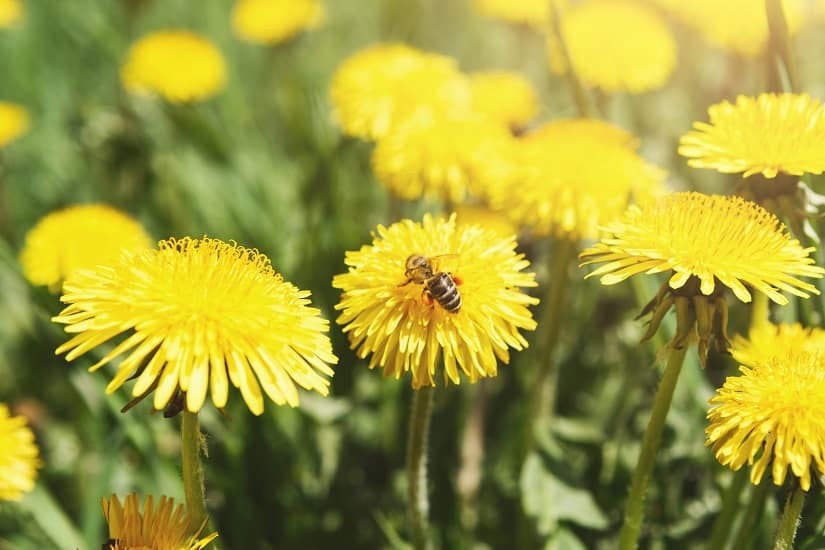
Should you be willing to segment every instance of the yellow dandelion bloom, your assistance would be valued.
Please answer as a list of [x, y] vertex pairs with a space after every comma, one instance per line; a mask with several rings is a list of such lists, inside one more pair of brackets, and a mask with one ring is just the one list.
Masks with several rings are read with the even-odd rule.
[[130, 494], [125, 497], [123, 504], [116, 495], [102, 499], [102, 510], [108, 526], [109, 538], [101, 547], [108, 550], [136, 550], [141, 549], [164, 550], [202, 550], [219, 535], [216, 532], [201, 538], [205, 525], [192, 525], [192, 520], [182, 503], [176, 507], [172, 498], [161, 496], [156, 505], [153, 496], [146, 496], [141, 510], [138, 494]]
[[536, 116], [539, 106], [537, 93], [531, 83], [524, 77], [516, 73], [505, 71], [488, 71], [470, 74], [470, 81], [474, 113], [475, 112], [505, 126], [517, 129], [525, 126]]
[[701, 168], [711, 168], [724, 173], [743, 173], [744, 177], [759, 173], [768, 178], [773, 178], [780, 172], [795, 175], [807, 173], [821, 174], [825, 169], [825, 106], [806, 94], [763, 94], [756, 97], [738, 96], [735, 104], [725, 101], [708, 107], [710, 123], [694, 122], [694, 129], [681, 137], [679, 153], [687, 158], [690, 166]]
[[326, 334], [329, 322], [321, 318], [319, 309], [308, 307], [310, 292], [299, 290], [274, 271], [267, 257], [255, 250], [209, 238], [160, 241], [159, 249], [120, 258], [118, 263], [78, 272], [65, 283], [61, 300], [69, 304], [53, 321], [67, 325], [66, 332], [76, 335], [57, 349], [70, 361], [113, 338], [128, 335], [89, 370], [94, 370], [126, 353], [106, 391], [112, 393], [137, 374], [132, 394], [138, 398], [154, 390], [154, 408], [163, 410], [178, 391], [185, 393], [187, 411], [200, 411], [210, 387], [213, 405], [222, 409], [227, 403], [229, 382], [238, 388], [251, 413], [262, 414], [264, 406], [261, 389], [277, 404], [299, 405], [299, 396], [295, 385], [326, 395], [332, 370], [327, 364], [337, 362]]
[[798, 323], [773, 325], [768, 322], [750, 330], [748, 338], [738, 335], [734, 337], [730, 351], [735, 360], [746, 366], [753, 367], [766, 362], [774, 358], [783, 358], [800, 349], [812, 352], [825, 352], [825, 330], [815, 327], [804, 327]]
[[173, 103], [182, 103], [205, 99], [214, 95], [224, 87], [226, 79], [226, 68], [223, 56], [217, 48], [204, 38], [192, 32], [184, 30], [163, 30], [144, 36], [133, 44], [121, 72], [121, 78], [126, 88], [132, 93], [154, 93]]
[[709, 401], [713, 406], [708, 413], [707, 445], [711, 446], [717, 460], [736, 471], [746, 463], [752, 466], [750, 478], [757, 485], [770, 465], [774, 484], [782, 485], [789, 469], [799, 479], [800, 487], [806, 491], [810, 489], [812, 467], [819, 476], [825, 475], [825, 383], [824, 357], [821, 349], [815, 352], [798, 348], [781, 357], [774, 357], [753, 367], [740, 366], [741, 375], [728, 377], [724, 384]]
[[[666, 23], [653, 11], [640, 4], [616, 0], [590, 0], [570, 10], [562, 20], [561, 30], [574, 69], [586, 86], [598, 87], [608, 93], [627, 92], [636, 94], [658, 89], [664, 85], [675, 68], [676, 60], [676, 43]], [[566, 69], [556, 39], [551, 34], [548, 44], [551, 65], [556, 72], [563, 73]]]
[[505, 213], [493, 210], [486, 206], [479, 204], [470, 204], [465, 202], [457, 205], [455, 211], [457, 218], [457, 222], [461, 225], [478, 225], [495, 232], [502, 238], [514, 236], [518, 235], [519, 229]]
[[[523, 24], [542, 29], [546, 28], [551, 16], [549, 0], [474, 0], [474, 6], [477, 12], [484, 16], [501, 20], [515, 24]], [[565, 8], [568, 2], [564, 0], [559, 2], [559, 8]]]
[[232, 15], [232, 27], [235, 34], [245, 40], [256, 43], [275, 45], [288, 41], [303, 31], [315, 28], [321, 21], [324, 15], [324, 6], [317, 0], [238, 0], [234, 7]]
[[425, 53], [401, 44], [376, 44], [358, 52], [344, 61], [334, 75], [330, 91], [330, 97], [335, 117], [346, 134], [372, 140], [381, 138], [400, 122], [409, 117], [428, 115], [443, 115], [460, 116], [471, 108], [472, 96], [468, 80], [457, 68], [454, 60], [445, 56]]
[[631, 135], [617, 127], [596, 120], [579, 119], [555, 121], [522, 138], [518, 143], [516, 154], [520, 166], [515, 186], [512, 179], [500, 179], [488, 187], [487, 192], [491, 206], [496, 210], [508, 212], [514, 221], [530, 228], [538, 235], [552, 235], [564, 238], [594, 238], [600, 234], [600, 226], [617, 217], [626, 209], [632, 197], [641, 200], [661, 194], [665, 172], [647, 163], [634, 152], [637, 142]]
[[[413, 387], [434, 386], [437, 365], [442, 359], [445, 382], [460, 383], [459, 371], [472, 382], [496, 375], [498, 361], [509, 363], [509, 348], [522, 349], [528, 345], [518, 329], [534, 330], [536, 325], [527, 306], [537, 304], [538, 300], [520, 291], [520, 287], [536, 287], [533, 273], [522, 272], [530, 263], [517, 252], [514, 236], [503, 238], [492, 231], [476, 225], [458, 225], [454, 215], [448, 219], [435, 219], [427, 214], [421, 223], [404, 220], [388, 227], [379, 226], [372, 244], [345, 255], [349, 271], [334, 277], [333, 286], [344, 291], [336, 309], [343, 311], [336, 322], [343, 325], [359, 358], [370, 356], [369, 368], [382, 367], [385, 376], [398, 378], [410, 371]], [[418, 283], [413, 277], [429, 275], [426, 268], [432, 268], [433, 278]]]
[[25, 493], [29, 492], [34, 488], [37, 471], [41, 464], [38, 457], [39, 452], [34, 440], [34, 435], [27, 425], [27, 420], [23, 416], [12, 417], [6, 405], [0, 403], [0, 500], [20, 500]]
[[488, 120], [449, 120], [440, 118], [435, 120], [411, 121], [398, 127], [378, 142], [372, 155], [372, 165], [376, 178], [401, 198], [416, 199], [422, 196], [440, 198], [452, 204], [462, 202], [469, 192], [477, 195], [494, 181], [502, 178], [511, 170], [506, 151], [513, 146], [513, 138], [503, 126]]
[[138, 222], [125, 214], [107, 205], [99, 204], [71, 206], [46, 215], [27, 233], [20, 258], [25, 277], [34, 285], [46, 285], [54, 292], [59, 291], [63, 282], [75, 271], [113, 262], [124, 252], [134, 252], [151, 248], [154, 243]]
[[791, 238], [777, 218], [759, 205], [735, 196], [704, 195], [696, 192], [674, 193], [642, 207], [631, 206], [620, 220], [605, 227], [610, 236], [581, 253], [580, 257], [588, 259], [581, 265], [609, 262], [586, 276], [600, 276], [603, 285], [615, 284], [639, 273], [649, 274], [673, 271], [668, 284], [671, 289], [680, 289], [693, 277], [700, 279], [700, 293], [709, 297], [714, 291], [718, 282], [727, 287], [743, 302], [751, 302], [751, 292], [747, 286], [762, 292], [779, 304], [788, 304], [780, 289], [803, 298], [820, 292], [812, 284], [799, 280], [797, 276], [821, 278], [825, 273], [808, 255], [814, 248], [803, 248], [797, 240]]
[[23, 4], [18, 0], [0, 0], [0, 29], [10, 27], [19, 22], [23, 14]]
[[0, 149], [4, 147], [12, 141], [26, 132], [29, 126], [29, 118], [27, 110], [20, 105], [0, 101]]

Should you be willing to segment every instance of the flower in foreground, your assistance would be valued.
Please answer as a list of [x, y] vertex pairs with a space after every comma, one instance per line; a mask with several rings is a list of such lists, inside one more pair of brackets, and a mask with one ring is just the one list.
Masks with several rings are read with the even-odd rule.
[[743, 173], [744, 177], [759, 173], [768, 178], [775, 178], [779, 172], [795, 175], [808, 173], [821, 174], [825, 168], [825, 105], [805, 94], [764, 94], [757, 97], [738, 96], [734, 105], [725, 100], [708, 108], [710, 123], [694, 122], [694, 129], [681, 137], [679, 153], [689, 159], [688, 164], [693, 167], [714, 169], [724, 173]]
[[532, 84], [525, 78], [517, 73], [505, 71], [486, 71], [470, 74], [470, 81], [474, 112], [486, 117], [493, 121], [512, 129], [519, 129], [527, 125], [535, 116], [539, 108], [538, 96]]
[[[410, 371], [413, 387], [434, 386], [437, 366], [441, 357], [445, 382], [460, 383], [459, 371], [472, 381], [497, 375], [497, 362], [509, 363], [509, 348], [522, 349], [528, 345], [518, 329], [534, 330], [536, 325], [527, 306], [537, 304], [538, 300], [522, 292], [519, 288], [536, 286], [533, 273], [522, 272], [530, 263], [515, 251], [516, 244], [514, 236], [504, 238], [480, 226], [456, 224], [455, 215], [447, 219], [435, 219], [426, 214], [421, 224], [406, 219], [387, 227], [379, 226], [372, 244], [346, 254], [348, 272], [334, 276], [333, 286], [343, 290], [341, 301], [335, 308], [342, 311], [337, 321], [349, 335], [352, 347], [360, 358], [370, 357], [369, 368], [382, 367], [385, 376], [399, 378]], [[436, 270], [447, 271], [459, 290], [462, 302], [459, 311], [451, 313], [431, 297], [422, 284], [406, 283], [406, 262], [412, 254], [424, 255], [436, 263]]]
[[20, 257], [25, 277], [34, 285], [46, 285], [54, 292], [58, 292], [64, 280], [78, 269], [93, 268], [98, 265], [112, 262], [125, 252], [134, 252], [151, 248], [153, 243], [140, 224], [129, 216], [107, 205], [99, 204], [73, 206], [53, 212], [42, 218], [27, 234]]
[[0, 500], [20, 500], [24, 494], [34, 489], [37, 468], [41, 465], [38, 455], [38, 449], [34, 441], [34, 435], [27, 425], [27, 420], [23, 416], [12, 417], [6, 405], [0, 403]]
[[186, 410], [195, 413], [203, 406], [208, 387], [215, 407], [226, 407], [229, 383], [238, 388], [251, 413], [262, 414], [264, 406], [261, 390], [277, 404], [299, 405], [297, 385], [326, 395], [332, 370], [327, 364], [337, 362], [327, 335], [328, 322], [320, 317], [320, 310], [308, 307], [310, 291], [301, 291], [274, 271], [267, 257], [255, 250], [209, 238], [198, 239], [162, 240], [158, 249], [122, 257], [115, 264], [77, 272], [64, 284], [62, 302], [69, 304], [53, 321], [67, 325], [66, 332], [75, 335], [56, 350], [70, 361], [111, 339], [124, 336], [117, 345], [89, 369], [94, 371], [119, 356], [125, 355], [107, 389], [107, 394], [115, 391], [127, 380], [137, 377], [132, 393], [137, 398], [154, 391], [154, 408], [163, 410], [178, 392], [185, 392]]
[[23, 6], [20, 0], [0, 0], [0, 29], [10, 27], [17, 23], [22, 18], [23, 12]]
[[741, 375], [728, 377], [724, 384], [709, 401], [713, 406], [708, 413], [707, 440], [706, 445], [711, 446], [717, 461], [737, 471], [746, 463], [752, 466], [750, 480], [758, 485], [770, 464], [773, 481], [777, 486], [783, 483], [789, 470], [798, 478], [801, 489], [810, 490], [812, 467], [819, 476], [825, 475], [825, 383], [825, 357], [822, 349], [814, 350], [798, 349], [782, 356], [773, 355], [751, 367], [740, 366]]
[[288, 41], [304, 30], [312, 29], [318, 25], [324, 16], [324, 6], [317, 0], [238, 0], [233, 8], [232, 19], [232, 27], [236, 35], [245, 40], [256, 43], [275, 45]]
[[156, 505], [153, 496], [146, 496], [141, 510], [138, 495], [133, 493], [125, 497], [123, 504], [116, 495], [102, 499], [102, 510], [108, 526], [109, 539], [101, 546], [107, 550], [137, 550], [141, 549], [164, 550], [202, 550], [219, 535], [215, 533], [200, 537], [206, 525], [192, 525], [190, 517], [182, 503], [175, 507], [173, 498], [161, 496]]
[[213, 96], [224, 87], [226, 79], [226, 69], [223, 57], [219, 50], [206, 39], [193, 32], [185, 30], [163, 30], [146, 35], [132, 45], [125, 63], [121, 70], [121, 78], [126, 88], [132, 93], [154, 93], [173, 103], [185, 103], [204, 99]]
[[27, 110], [22, 106], [17, 104], [0, 101], [0, 150], [12, 141], [26, 132], [29, 126], [29, 118]]

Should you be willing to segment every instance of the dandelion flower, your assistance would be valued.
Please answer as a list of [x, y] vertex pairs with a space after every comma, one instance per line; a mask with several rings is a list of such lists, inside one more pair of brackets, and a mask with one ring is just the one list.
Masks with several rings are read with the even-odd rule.
[[332, 370], [327, 364], [336, 362], [327, 333], [329, 322], [321, 318], [318, 309], [308, 307], [310, 291], [301, 291], [276, 274], [266, 256], [254, 250], [216, 240], [183, 238], [160, 241], [158, 249], [120, 258], [115, 264], [77, 273], [64, 284], [62, 302], [69, 304], [53, 321], [68, 325], [65, 330], [74, 336], [55, 351], [71, 360], [115, 337], [126, 336], [89, 370], [94, 370], [126, 353], [106, 391], [115, 392], [125, 381], [137, 376], [132, 394], [139, 398], [154, 390], [154, 408], [163, 410], [178, 391], [185, 393], [186, 410], [195, 413], [201, 409], [209, 386], [213, 404], [222, 409], [227, 403], [229, 382], [238, 388], [250, 411], [259, 416], [264, 410], [262, 391], [278, 404], [299, 405], [297, 385], [326, 395]]
[[805, 94], [764, 94], [757, 97], [738, 96], [734, 105], [725, 100], [708, 108], [710, 123], [694, 122], [694, 129], [683, 136], [680, 141], [679, 153], [687, 158], [690, 166], [701, 168], [712, 168], [724, 173], [743, 173], [744, 177], [759, 173], [768, 178], [775, 178], [779, 172], [795, 175], [808, 173], [821, 174], [825, 169], [825, 105]]
[[0, 403], [0, 500], [20, 500], [24, 493], [30, 492], [34, 488], [37, 468], [41, 465], [38, 455], [38, 449], [34, 441], [34, 435], [27, 425], [26, 419], [22, 416], [12, 417], [6, 405]]
[[503, 238], [518, 235], [519, 229], [505, 213], [493, 210], [486, 206], [479, 204], [472, 204], [465, 202], [456, 205], [456, 210], [457, 222], [461, 225], [478, 225], [493, 231]]
[[123, 252], [134, 252], [151, 248], [153, 243], [140, 224], [129, 216], [109, 206], [100, 204], [74, 206], [53, 212], [42, 218], [27, 234], [20, 258], [25, 277], [34, 285], [46, 285], [54, 292], [59, 291], [61, 285], [75, 270], [90, 268], [115, 261]]
[[634, 152], [637, 141], [624, 130], [595, 120], [581, 119], [555, 121], [520, 139], [516, 152], [521, 165], [515, 186], [511, 179], [501, 179], [488, 187], [487, 192], [491, 206], [496, 210], [507, 212], [519, 224], [528, 226], [538, 235], [550, 234], [563, 238], [593, 238], [599, 235], [599, 227], [620, 215], [634, 196], [638, 200], [650, 198], [663, 192], [664, 172], [647, 163]]
[[804, 327], [798, 323], [773, 325], [769, 323], [764, 323], [750, 330], [749, 334], [747, 339], [739, 335], [735, 335], [730, 352], [735, 360], [746, 366], [753, 367], [776, 358], [783, 358], [800, 349], [812, 352], [825, 352], [825, 330], [814, 327]]
[[232, 26], [236, 35], [245, 40], [256, 43], [275, 45], [288, 41], [304, 30], [312, 29], [318, 25], [324, 16], [324, 7], [318, 0], [238, 0], [234, 7], [232, 15]]
[[470, 74], [470, 81], [474, 111], [509, 128], [517, 129], [525, 126], [534, 118], [538, 111], [538, 97], [531, 83], [519, 74], [505, 71], [489, 71]]
[[[474, 0], [474, 6], [478, 13], [484, 16], [501, 20], [515, 24], [523, 24], [542, 29], [549, 23], [551, 14], [549, 0]], [[561, 7], [565, 7], [568, 2], [564, 1], [559, 3]]]
[[643, 207], [631, 206], [620, 220], [608, 225], [605, 229], [610, 236], [580, 254], [580, 258], [587, 258], [583, 265], [595, 263], [608, 262], [586, 276], [599, 276], [603, 285], [615, 284], [639, 273], [647, 274], [672, 272], [668, 284], [671, 289], [681, 289], [693, 277], [700, 281], [700, 293], [706, 296], [713, 294], [719, 283], [731, 289], [738, 299], [744, 302], [751, 302], [750, 287], [764, 293], [773, 301], [783, 305], [789, 302], [780, 290], [802, 297], [820, 293], [814, 285], [800, 280], [798, 276], [821, 278], [825, 272], [809, 255], [814, 249], [802, 247], [798, 240], [791, 238], [777, 218], [759, 205], [735, 196], [705, 195], [694, 192], [684, 192], [670, 195]]
[[[342, 311], [337, 321], [349, 335], [351, 345], [361, 359], [370, 356], [369, 368], [382, 367], [385, 376], [398, 378], [410, 371], [413, 388], [435, 385], [436, 368], [441, 357], [445, 382], [460, 383], [459, 371], [472, 382], [496, 375], [498, 361], [509, 363], [509, 348], [522, 349], [528, 345], [518, 329], [534, 330], [536, 325], [527, 306], [537, 304], [538, 300], [522, 292], [519, 287], [536, 287], [533, 273], [522, 272], [530, 263], [521, 255], [516, 253], [514, 236], [502, 238], [493, 231], [474, 225], [457, 225], [455, 216], [437, 220], [426, 214], [422, 223], [403, 220], [388, 227], [379, 226], [372, 244], [354, 252], [347, 252], [345, 262], [349, 267], [348, 273], [334, 276], [333, 286], [343, 290], [341, 301], [335, 308]], [[456, 284], [461, 297], [460, 310], [451, 313], [432, 297], [421, 284], [409, 283], [405, 273], [408, 258], [415, 253], [433, 259], [435, 271], [445, 270]]]
[[330, 92], [334, 115], [346, 134], [372, 140], [382, 138], [398, 123], [408, 117], [427, 115], [449, 115], [458, 117], [469, 111], [473, 100], [468, 79], [460, 73], [452, 59], [445, 56], [425, 53], [401, 44], [376, 44], [358, 52], [343, 62], [334, 75]]
[[709, 401], [713, 406], [708, 413], [707, 445], [711, 446], [717, 460], [736, 471], [746, 463], [752, 466], [750, 478], [757, 485], [770, 465], [774, 484], [782, 485], [789, 469], [799, 480], [801, 489], [808, 491], [811, 485], [811, 468], [815, 469], [820, 476], [825, 474], [825, 373], [822, 350], [815, 351], [798, 349], [781, 357], [775, 356], [752, 367], [740, 366], [741, 375], [728, 377], [724, 384]]
[[27, 110], [23, 107], [16, 104], [0, 101], [0, 150], [4, 147], [27, 131], [29, 126], [29, 118]]
[[204, 38], [192, 32], [184, 30], [163, 30], [146, 35], [133, 44], [129, 52], [127, 60], [121, 71], [121, 77], [126, 88], [132, 93], [154, 93], [173, 103], [184, 103], [204, 99], [214, 95], [224, 87], [226, 79], [226, 69], [223, 57], [218, 49]]
[[[606, 93], [627, 92], [636, 94], [658, 89], [664, 85], [675, 68], [676, 60], [676, 43], [666, 24], [656, 13], [640, 4], [614, 0], [590, 0], [567, 12], [561, 23], [561, 29], [573, 68], [585, 85], [602, 88]], [[556, 72], [563, 73], [566, 69], [555, 36], [550, 36], [548, 40], [551, 65]]]
[[156, 550], [202, 550], [219, 535], [215, 533], [202, 537], [200, 536], [206, 525], [192, 525], [192, 519], [182, 503], [176, 507], [172, 498], [161, 496], [156, 505], [153, 496], [145, 496], [142, 512], [137, 494], [131, 494], [125, 497], [123, 505], [116, 495], [102, 499], [102, 510], [108, 526], [109, 540], [102, 545], [104, 549], [113, 550], [151, 549]]
[[0, 29], [10, 27], [16, 24], [22, 18], [23, 12], [23, 4], [18, 0], [0, 0]]

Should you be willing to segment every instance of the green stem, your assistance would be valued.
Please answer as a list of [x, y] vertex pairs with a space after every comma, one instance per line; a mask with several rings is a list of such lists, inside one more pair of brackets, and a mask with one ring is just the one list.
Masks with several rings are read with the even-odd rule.
[[565, 75], [570, 89], [571, 94], [576, 105], [579, 116], [585, 118], [589, 117], [591, 111], [587, 95], [581, 81], [572, 64], [568, 48], [563, 36], [561, 25], [561, 11], [558, 7], [557, 0], [549, 0], [551, 12], [551, 20], [552, 32], [556, 40], [566, 71]]
[[797, 485], [793, 488], [788, 496], [778, 527], [774, 546], [774, 550], [788, 550], [792, 548], [804, 501], [805, 494]]
[[428, 514], [429, 502], [427, 490], [427, 471], [426, 456], [428, 433], [434, 393], [434, 387], [424, 386], [414, 392], [412, 411], [410, 420], [407, 444], [407, 487], [408, 526], [414, 550], [425, 550], [429, 548], [428, 526]]
[[766, 51], [768, 70], [769, 88], [775, 92], [792, 92], [798, 88], [798, 80], [795, 62], [792, 52], [790, 35], [782, 6], [781, 0], [764, 0], [769, 31], [769, 43]]
[[740, 499], [741, 494], [748, 480], [748, 471], [743, 468], [735, 472], [731, 483], [724, 494], [721, 509], [713, 525], [710, 540], [708, 544], [708, 550], [724, 550], [728, 537], [731, 531], [731, 527], [739, 509]]
[[620, 535], [619, 550], [631, 550], [636, 548], [641, 528], [643, 512], [643, 502], [661, 440], [666, 418], [669, 410], [676, 384], [689, 346], [683, 346], [679, 349], [671, 349], [668, 361], [655, 397], [650, 420], [643, 439], [641, 452], [633, 478], [626, 506], [625, 516]]
[[204, 492], [203, 471], [200, 459], [201, 437], [198, 415], [185, 410], [182, 412], [181, 441], [182, 467], [184, 490], [186, 499], [187, 509], [191, 519], [191, 524], [197, 528], [203, 523], [207, 516]]
[[754, 536], [754, 532], [757, 528], [764, 507], [769, 485], [767, 481], [763, 479], [760, 484], [756, 485], [751, 493], [749, 502], [738, 528], [737, 534], [732, 547], [738, 550], [749, 548]]

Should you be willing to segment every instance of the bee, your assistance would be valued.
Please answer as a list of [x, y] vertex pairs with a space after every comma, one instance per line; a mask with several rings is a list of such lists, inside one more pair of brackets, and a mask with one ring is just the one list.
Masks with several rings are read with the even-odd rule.
[[439, 261], [446, 257], [457, 256], [453, 254], [447, 254], [433, 257], [429, 257], [415, 253], [407, 257], [405, 275], [408, 279], [399, 286], [404, 286], [410, 283], [423, 284], [424, 288], [423, 292], [432, 300], [436, 301], [442, 307], [450, 313], [456, 313], [461, 309], [462, 299], [457, 287], [461, 280], [446, 271], [439, 270]]

